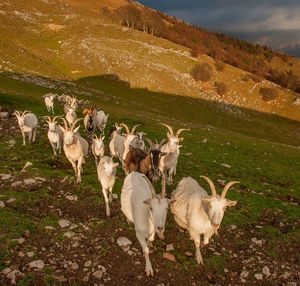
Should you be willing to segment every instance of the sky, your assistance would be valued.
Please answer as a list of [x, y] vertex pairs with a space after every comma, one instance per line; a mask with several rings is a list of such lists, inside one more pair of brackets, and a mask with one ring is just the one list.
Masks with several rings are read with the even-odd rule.
[[151, 7], [165, 12], [168, 14], [213, 31], [251, 32], [255, 32], [277, 30], [300, 30], [300, 0], [139, 0], [139, 2]]

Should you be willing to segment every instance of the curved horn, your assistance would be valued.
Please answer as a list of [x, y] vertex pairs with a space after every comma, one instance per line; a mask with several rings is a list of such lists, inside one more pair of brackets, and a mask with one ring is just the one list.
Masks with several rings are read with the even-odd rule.
[[120, 126], [123, 126], [126, 130], [127, 134], [131, 133], [130, 132], [130, 131], [127, 125], [123, 123], [121, 123]]
[[161, 149], [166, 140], [167, 139], [162, 139], [160, 143], [159, 144], [159, 151]]
[[173, 130], [171, 126], [163, 123], [159, 123], [162, 125], [166, 127], [169, 131], [171, 136], [174, 136], [174, 134]]
[[62, 118], [62, 116], [55, 116], [54, 118], [53, 116], [52, 122], [55, 123], [58, 118]]
[[226, 195], [228, 190], [235, 184], [240, 183], [239, 181], [232, 181], [228, 183], [227, 183], [224, 188], [221, 194], [221, 198], [222, 198], [224, 199]]
[[186, 131], [190, 131], [190, 129], [186, 129], [182, 128], [183, 129], [178, 129], [177, 134], [176, 132], [176, 137], [178, 137], [179, 136], [181, 132]]
[[98, 139], [97, 135], [94, 133], [93, 134], [94, 139]]
[[16, 110], [13, 114], [17, 116], [18, 117], [20, 117], [21, 116], [19, 111]]
[[68, 123], [65, 118], [60, 118], [63, 120], [64, 124], [65, 131], [66, 130], [68, 130], [69, 129], [68, 124]]
[[52, 122], [52, 120], [50, 116], [43, 116], [44, 120], [45, 118], [47, 122], [50, 123]]
[[75, 120], [72, 124], [70, 128], [72, 131], [74, 129], [76, 124], [80, 121], [84, 119], [83, 118], [79, 118]]
[[146, 138], [145, 139], [148, 143], [151, 149], [153, 145], [154, 145], [152, 141], [150, 140], [152, 139]]
[[215, 186], [211, 179], [207, 178], [209, 177], [204, 176], [200, 176], [200, 177], [205, 179], [208, 183], [210, 187], [212, 192], [212, 196], [215, 197], [216, 197], [217, 194]]
[[22, 112], [22, 116], [27, 115], [25, 114], [30, 113], [30, 111], [26, 110]]
[[131, 132], [131, 134], [134, 134], [136, 128], [142, 124], [137, 124], [133, 126]]

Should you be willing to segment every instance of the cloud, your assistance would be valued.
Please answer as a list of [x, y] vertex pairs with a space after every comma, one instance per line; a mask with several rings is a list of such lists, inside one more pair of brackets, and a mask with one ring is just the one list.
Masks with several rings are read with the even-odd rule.
[[163, 11], [169, 14], [205, 28], [217, 31], [257, 31], [280, 30], [300, 29], [300, 0], [294, 0], [213, 0], [209, 1], [191, 0], [141, 0], [144, 4]]

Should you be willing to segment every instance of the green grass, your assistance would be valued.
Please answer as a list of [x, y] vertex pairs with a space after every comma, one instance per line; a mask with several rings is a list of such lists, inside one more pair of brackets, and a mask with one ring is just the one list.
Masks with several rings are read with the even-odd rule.
[[[106, 130], [106, 147], [108, 143], [108, 131], [114, 122], [124, 122], [131, 126], [137, 123], [142, 123], [141, 129], [148, 133], [149, 138], [163, 139], [166, 135], [166, 129], [157, 122], [165, 122], [177, 128], [188, 127], [192, 130], [183, 133], [184, 139], [179, 162], [175, 185], [168, 187], [169, 193], [174, 189], [178, 181], [184, 176], [192, 176], [208, 190], [207, 183], [198, 176], [206, 175], [214, 179], [239, 180], [241, 184], [229, 191], [228, 198], [238, 200], [238, 205], [227, 212], [223, 222], [224, 226], [234, 224], [242, 228], [250, 228], [259, 223], [262, 215], [267, 210], [282, 210], [284, 222], [291, 223], [299, 219], [299, 206], [288, 203], [283, 198], [288, 195], [300, 199], [299, 183], [300, 173], [299, 165], [300, 159], [300, 151], [297, 147], [299, 140], [299, 123], [276, 116], [233, 107], [228, 109], [210, 102], [179, 96], [151, 92], [144, 89], [131, 89], [127, 83], [105, 76], [80, 79], [75, 82], [75, 86], [64, 83], [55, 88], [55, 92], [62, 93], [66, 87], [70, 93], [89, 100], [110, 114], [108, 126]], [[4, 142], [0, 142], [0, 152], [1, 160], [0, 173], [11, 173], [17, 175], [27, 161], [31, 161], [34, 168], [28, 169], [28, 176], [38, 176], [54, 179], [74, 176], [73, 172], [63, 154], [57, 161], [66, 164], [67, 168], [51, 168], [54, 159], [44, 130], [40, 129], [37, 143], [21, 148], [21, 137], [18, 131], [14, 138], [18, 139], [16, 146], [11, 148]], [[25, 201], [27, 206], [34, 206], [43, 200], [54, 201], [47, 189], [42, 189], [37, 193], [17, 192], [9, 188], [0, 192], [4, 200], [12, 197], [16, 197], [15, 208], [0, 209], [0, 233], [6, 236], [1, 236], [0, 243], [13, 248], [10, 239], [20, 237], [27, 228], [32, 232], [42, 231], [46, 225], [55, 226], [58, 218], [52, 215], [31, 217], [25, 214], [17, 207]], [[37, 85], [12, 79], [11, 74], [3, 73], [0, 76], [0, 106], [14, 109], [30, 109], [39, 116], [45, 116], [46, 112], [41, 95], [52, 90]], [[95, 169], [94, 160], [91, 156], [84, 167], [83, 182], [74, 192], [79, 196], [83, 196], [85, 188], [98, 195], [93, 204], [104, 203]], [[284, 233], [271, 226], [262, 229], [261, 235], [276, 245], [278, 236], [282, 240], [290, 241], [292, 234], [300, 233], [298, 228]], [[212, 255], [204, 259], [222, 276], [227, 257]], [[182, 253], [175, 254], [185, 269], [194, 268], [196, 263]], [[120, 195], [122, 181], [117, 179], [114, 192]], [[270, 247], [266, 250], [270, 257], [277, 257], [277, 250]], [[133, 228], [120, 219], [118, 227], [128, 230]], [[19, 285], [28, 285], [32, 277], [26, 276]], [[3, 249], [0, 253], [0, 261], [10, 254]], [[244, 246], [247, 242], [241, 238], [235, 244]], [[107, 221], [102, 221], [94, 227], [105, 227]], [[60, 242], [66, 238], [59, 234], [54, 238]], [[173, 221], [167, 226], [167, 230], [176, 227]], [[47, 280], [49, 285], [54, 282], [50, 276]], [[56, 105], [55, 110], [61, 113], [62, 109]], [[118, 168], [118, 176], [123, 177], [122, 171]], [[223, 163], [229, 164], [231, 168], [222, 167]], [[105, 256], [107, 250], [103, 249], [101, 255]], [[13, 156], [18, 160], [12, 161]]]

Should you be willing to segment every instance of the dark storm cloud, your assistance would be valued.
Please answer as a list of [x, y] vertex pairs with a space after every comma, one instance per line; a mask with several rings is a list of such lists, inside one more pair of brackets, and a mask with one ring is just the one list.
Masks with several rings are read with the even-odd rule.
[[169, 14], [206, 28], [219, 31], [250, 31], [273, 30], [279, 30], [300, 29], [300, 0], [211, 0], [204, 1], [198, 0], [140, 0], [141, 3], [163, 11]]

